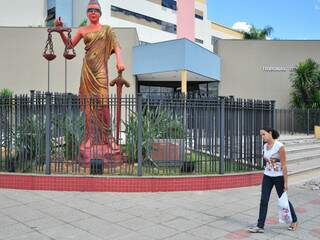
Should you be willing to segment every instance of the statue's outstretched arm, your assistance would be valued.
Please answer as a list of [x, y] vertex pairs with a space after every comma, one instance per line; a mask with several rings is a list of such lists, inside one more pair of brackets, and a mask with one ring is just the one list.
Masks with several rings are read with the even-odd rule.
[[[69, 44], [68, 39], [64, 32], [62, 31], [59, 32], [62, 40], [66, 46], [68, 44], [67, 48], [70, 49], [75, 47], [81, 39], [82, 38], [82, 34], [81, 27], [77, 32], [75, 36], [74, 36]], [[63, 27], [63, 23], [61, 19], [61, 17], [59, 17], [55, 22], [56, 29], [62, 28]]]
[[[78, 44], [82, 37], [81, 29], [80, 28], [72, 39], [68, 46], [67, 47], [68, 49], [72, 49], [73, 48]], [[64, 33], [65, 32], [60, 32], [60, 35], [65, 45], [67, 45], [68, 43], [68, 39]]]

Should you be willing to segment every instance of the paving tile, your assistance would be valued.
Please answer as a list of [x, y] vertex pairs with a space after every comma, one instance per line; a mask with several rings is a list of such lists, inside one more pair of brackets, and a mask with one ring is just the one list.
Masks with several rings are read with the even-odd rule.
[[72, 222], [77, 221], [91, 217], [90, 215], [80, 210], [64, 206], [61, 206], [57, 207], [53, 207], [45, 209], [40, 210], [43, 214], [47, 214], [52, 217], [57, 219], [68, 223]]
[[[129, 239], [150, 240], [183, 240], [231, 239], [319, 239], [320, 211], [317, 202], [320, 197], [318, 193], [313, 191], [290, 186], [290, 198], [297, 210], [300, 226], [297, 232], [289, 232], [286, 225], [277, 224], [277, 196], [274, 190], [269, 204], [268, 219], [264, 234], [249, 234], [245, 231], [248, 226], [257, 223], [260, 197], [260, 187], [253, 187], [212, 191], [161, 193], [93, 193], [71, 192], [25, 191], [0, 189], [0, 240], [28, 239], [33, 240], [41, 239], [62, 240], [66, 239], [89, 240], [125, 240]], [[272, 225], [271, 220], [275, 220]]]
[[164, 239], [172, 236], [178, 233], [178, 231], [172, 228], [170, 228], [159, 224], [151, 227], [147, 227], [138, 231], [137, 232], [137, 233], [148, 236], [155, 239]]
[[5, 226], [0, 225], [0, 239], [7, 239], [11, 237], [23, 235], [26, 233], [32, 232], [34, 231], [30, 228], [20, 223], [16, 223], [18, 224], [13, 224]]
[[167, 226], [175, 229], [181, 232], [191, 230], [200, 226], [204, 225], [204, 224], [194, 219], [188, 219], [181, 217], [179, 217], [172, 220], [168, 221], [162, 224], [165, 226]]
[[3, 214], [0, 214], [0, 226], [4, 226], [8, 225], [17, 224], [18, 222], [18, 221], [14, 219]]
[[179, 233], [179, 234], [166, 238], [163, 239], [166, 240], [202, 240], [204, 239], [197, 236], [187, 233]]
[[3, 209], [0, 210], [1, 213], [5, 215], [9, 216], [9, 217], [21, 222], [37, 219], [44, 218], [46, 215], [41, 212], [38, 210], [36, 210], [24, 205], [20, 205], [22, 206], [16, 206]]
[[51, 240], [53, 239], [49, 237], [40, 233], [36, 232], [28, 232], [30, 233], [26, 233], [18, 236], [14, 236], [7, 239], [8, 240]]
[[43, 229], [39, 231], [40, 233], [50, 237], [50, 238], [62, 240], [100, 240], [102, 239], [92, 234], [81, 229], [75, 227], [69, 224], [64, 224], [64, 225], [46, 229]]
[[223, 237], [227, 234], [229, 233], [229, 232], [213, 227], [206, 225], [205, 225], [198, 227], [198, 228], [187, 231], [187, 233], [191, 234], [198, 237], [205, 239], [218, 239]]
[[149, 227], [156, 225], [156, 223], [151, 223], [153, 222], [144, 219], [140, 217], [136, 217], [131, 219], [119, 222], [118, 221], [118, 225], [119, 225], [125, 228], [135, 231], [137, 231], [144, 228]]
[[38, 231], [38, 230], [50, 228], [63, 225], [66, 223], [50, 216], [46, 216], [46, 217], [34, 220], [26, 221], [23, 223], [32, 229]]
[[131, 231], [123, 227], [116, 224], [111, 223], [107, 221], [92, 217], [87, 219], [82, 220], [75, 222], [72, 223], [73, 226], [89, 233], [102, 239], [113, 239], [131, 233]]

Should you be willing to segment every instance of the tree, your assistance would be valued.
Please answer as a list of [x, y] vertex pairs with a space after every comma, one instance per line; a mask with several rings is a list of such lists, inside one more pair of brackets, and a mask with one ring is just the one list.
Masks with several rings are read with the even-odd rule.
[[269, 26], [267, 26], [262, 29], [254, 28], [256, 27], [252, 26], [249, 32], [247, 32], [243, 31], [243, 39], [252, 40], [266, 40], [268, 36], [270, 36], [273, 31], [273, 28]]
[[297, 108], [320, 108], [320, 68], [319, 64], [312, 59], [308, 59], [299, 63], [291, 74], [290, 78], [292, 90], [291, 95], [291, 106]]

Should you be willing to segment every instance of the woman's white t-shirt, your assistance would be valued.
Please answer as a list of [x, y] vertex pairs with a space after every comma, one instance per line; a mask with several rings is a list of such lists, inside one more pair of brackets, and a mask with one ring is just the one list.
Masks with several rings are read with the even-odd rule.
[[264, 144], [263, 155], [264, 158], [266, 163], [265, 168], [264, 174], [268, 176], [273, 177], [283, 176], [282, 166], [281, 163], [279, 151], [280, 149], [283, 145], [282, 143], [276, 140], [275, 141], [273, 145], [270, 149], [267, 148], [267, 144]]

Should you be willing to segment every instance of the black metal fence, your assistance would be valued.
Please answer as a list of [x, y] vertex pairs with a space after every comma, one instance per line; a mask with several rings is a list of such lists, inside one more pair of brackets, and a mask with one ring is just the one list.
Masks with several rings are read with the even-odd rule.
[[[274, 112], [274, 102], [246, 100], [230, 98], [166, 98], [148, 99], [140, 97], [125, 97], [117, 100], [113, 95], [107, 99], [83, 98], [69, 94], [33, 93], [29, 95], [23, 95], [12, 97], [0, 97], [0, 142], [1, 146], [0, 163], [0, 171], [54, 174], [96, 174], [119, 175], [170, 175], [193, 174], [212, 174], [255, 170], [262, 168], [261, 153], [262, 144], [259, 134], [259, 129], [264, 126], [273, 126], [275, 117]], [[121, 111], [121, 117], [117, 115]]]
[[320, 109], [275, 109], [275, 128], [282, 134], [314, 134], [314, 125], [320, 125]]

